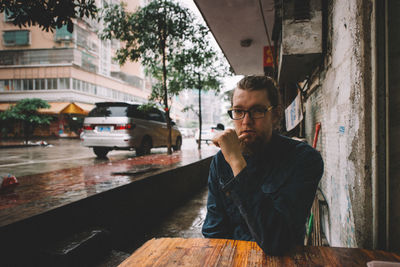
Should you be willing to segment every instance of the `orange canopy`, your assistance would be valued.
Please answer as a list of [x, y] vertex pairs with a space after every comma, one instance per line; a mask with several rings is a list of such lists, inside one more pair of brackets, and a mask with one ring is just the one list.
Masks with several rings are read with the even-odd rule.
[[[71, 102], [49, 102], [50, 108], [46, 109], [39, 109], [38, 112], [42, 114], [76, 114], [87, 115], [91, 109], [93, 109], [94, 105], [81, 103], [77, 102], [69, 103]], [[0, 103], [0, 111], [4, 111], [8, 109], [10, 106], [16, 104], [14, 103]]]

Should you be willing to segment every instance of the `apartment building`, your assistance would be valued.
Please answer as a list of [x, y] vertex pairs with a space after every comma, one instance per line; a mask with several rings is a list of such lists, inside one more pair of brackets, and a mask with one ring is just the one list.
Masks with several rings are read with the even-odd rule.
[[[51, 115], [55, 118], [50, 125], [37, 130], [35, 135], [72, 136], [77, 136], [82, 121], [96, 102], [107, 101], [129, 101], [141, 103], [146, 102], [151, 90], [151, 84], [145, 78], [140, 63], [134, 62], [128, 62], [121, 67], [113, 58], [115, 52], [121, 44], [116, 40], [99, 40], [97, 33], [103, 25], [97, 21], [86, 19], [74, 21], [74, 31], [70, 34], [65, 26], [52, 32], [46, 32], [37, 27], [20, 28], [13, 25], [4, 12], [0, 17], [0, 111], [6, 110], [10, 105], [24, 98], [40, 98], [49, 102], [51, 109], [41, 111]], [[128, 2], [128, 9], [132, 11], [145, 2], [138, 0]], [[107, 1], [98, 1], [98, 6], [100, 7]], [[13, 129], [11, 134], [18, 135], [18, 130]], [[119, 0], [113, 0], [117, 4]]]

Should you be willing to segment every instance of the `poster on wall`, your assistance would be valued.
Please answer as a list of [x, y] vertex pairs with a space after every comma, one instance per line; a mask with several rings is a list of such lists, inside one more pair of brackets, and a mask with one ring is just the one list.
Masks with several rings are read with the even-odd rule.
[[286, 108], [285, 113], [286, 126], [286, 130], [289, 131], [296, 127], [303, 119], [302, 105], [301, 100], [301, 95], [300, 90], [297, 96], [291, 104]]

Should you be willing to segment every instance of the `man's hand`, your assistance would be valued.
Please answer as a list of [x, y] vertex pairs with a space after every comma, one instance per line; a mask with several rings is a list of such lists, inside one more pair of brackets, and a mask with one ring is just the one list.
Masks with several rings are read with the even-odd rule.
[[236, 133], [234, 129], [228, 129], [223, 132], [218, 134], [214, 137], [212, 141], [216, 146], [220, 147], [225, 159], [232, 169], [234, 176], [236, 176], [245, 168], [247, 164], [242, 155], [240, 145], [239, 138]]

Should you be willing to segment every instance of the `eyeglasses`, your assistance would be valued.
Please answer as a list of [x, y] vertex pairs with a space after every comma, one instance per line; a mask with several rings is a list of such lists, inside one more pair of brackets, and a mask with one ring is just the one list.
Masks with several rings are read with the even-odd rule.
[[256, 119], [263, 118], [267, 112], [273, 109], [274, 107], [272, 106], [270, 106], [266, 108], [257, 107], [247, 110], [236, 108], [232, 108], [228, 110], [228, 113], [232, 120], [240, 120], [244, 118], [246, 113], [249, 113], [250, 118], [252, 119]]

